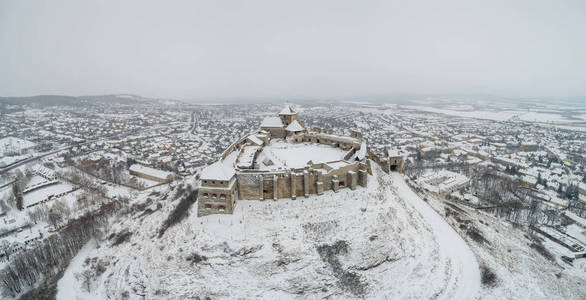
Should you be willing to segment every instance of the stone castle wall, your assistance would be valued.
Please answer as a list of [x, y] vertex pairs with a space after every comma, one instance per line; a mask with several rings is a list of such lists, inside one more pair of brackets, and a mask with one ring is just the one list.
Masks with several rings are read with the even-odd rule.
[[235, 182], [233, 182], [227, 187], [222, 187], [200, 186], [198, 193], [198, 199], [197, 203], [198, 207], [198, 216], [203, 216], [213, 214], [232, 214], [235, 206], [235, 203], [238, 198], [238, 188]]
[[[312, 132], [291, 135], [289, 139], [296, 143], [307, 142], [329, 145], [347, 151], [343, 161], [314, 164], [305, 168], [273, 171], [263, 171], [252, 169], [236, 169], [236, 175], [229, 181], [216, 181], [203, 178], [198, 195], [198, 216], [222, 213], [227, 214], [232, 214], [237, 200], [256, 200], [306, 197], [312, 194], [320, 195], [329, 190], [337, 191], [342, 188], [349, 188], [353, 190], [358, 186], [366, 187], [368, 182], [368, 174], [372, 174], [369, 161], [356, 152], [366, 143], [362, 141], [362, 134], [352, 130], [351, 137], [346, 137], [333, 134], [333, 130], [325, 130], [315, 127]], [[229, 146], [221, 155], [221, 160], [225, 159], [231, 153], [240, 149], [247, 144], [248, 134]], [[287, 134], [284, 128], [262, 128], [268, 131], [271, 138], [285, 138]], [[292, 119], [285, 118], [284, 123], [290, 123]], [[355, 158], [355, 154], [359, 155], [361, 161]], [[260, 152], [256, 151], [254, 161]], [[265, 137], [265, 144], [269, 139]]]
[[238, 196], [239, 200], [250, 200], [292, 198], [314, 194], [320, 194], [327, 190], [332, 190], [336, 191], [340, 188], [349, 187], [347, 188], [355, 189], [357, 185], [363, 186], [367, 185], [368, 168], [365, 163], [356, 162], [328, 171], [327, 172], [325, 164], [318, 164], [314, 165], [310, 168], [287, 171], [271, 172], [237, 172], [238, 190]]

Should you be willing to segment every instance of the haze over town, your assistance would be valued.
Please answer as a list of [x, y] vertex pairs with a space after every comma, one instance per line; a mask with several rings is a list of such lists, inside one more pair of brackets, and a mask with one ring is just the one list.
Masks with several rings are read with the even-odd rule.
[[586, 272], [586, 70], [586, 2], [582, 1], [140, 1], [7, 1], [0, 2], [0, 299], [342, 299], [584, 299]]
[[0, 60], [0, 90], [3, 96], [27, 96], [43, 94], [80, 95], [127, 93], [159, 98], [200, 99], [208, 97], [262, 97], [282, 99], [305, 97], [355, 97], [401, 93], [431, 94], [486, 94], [510, 97], [583, 97], [586, 93], [582, 78], [586, 78], [586, 40], [584, 36], [586, 3], [580, 0], [556, 1], [537, 0], [472, 2], [454, 1], [306, 1], [114, 1], [9, 1], [0, 2], [0, 43], [3, 51]]

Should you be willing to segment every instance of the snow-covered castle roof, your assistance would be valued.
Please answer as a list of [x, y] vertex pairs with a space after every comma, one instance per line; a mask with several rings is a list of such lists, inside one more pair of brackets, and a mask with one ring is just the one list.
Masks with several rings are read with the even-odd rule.
[[292, 109], [294, 108], [290, 107], [292, 106], [287, 105], [287, 106], [283, 108], [283, 110], [278, 114], [281, 115], [293, 115], [298, 113]]
[[279, 127], [283, 127], [283, 125], [281, 119], [278, 117], [268, 117], [264, 118], [260, 126], [261, 128], [266, 127], [272, 127], [270, 128]]
[[286, 127], [287, 132], [288, 131], [293, 132], [303, 131], [304, 129], [302, 125], [296, 120], [295, 120], [290, 124]]

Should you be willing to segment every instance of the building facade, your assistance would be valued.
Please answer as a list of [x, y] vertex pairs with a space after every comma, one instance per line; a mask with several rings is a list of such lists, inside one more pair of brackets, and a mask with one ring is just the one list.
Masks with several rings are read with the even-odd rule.
[[129, 173], [132, 175], [157, 182], [164, 183], [172, 182], [174, 179], [173, 173], [160, 170], [152, 168], [138, 164], [133, 164], [129, 169]]

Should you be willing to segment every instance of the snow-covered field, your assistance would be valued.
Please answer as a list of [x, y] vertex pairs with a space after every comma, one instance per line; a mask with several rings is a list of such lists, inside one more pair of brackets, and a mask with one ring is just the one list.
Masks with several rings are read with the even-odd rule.
[[26, 140], [14, 137], [6, 137], [0, 139], [0, 157], [6, 154], [6, 152], [19, 151], [31, 148], [37, 145], [33, 142]]
[[0, 139], [0, 168], [17, 162], [28, 158], [32, 157], [32, 154], [26, 152], [34, 147], [36, 144], [30, 141], [18, 138], [12, 137], [6, 137]]
[[8, 156], [0, 157], [0, 167], [4, 167], [15, 163], [29, 158], [33, 156], [30, 154], [24, 154], [22, 155], [12, 156]]
[[428, 106], [422, 106], [408, 105], [403, 107], [405, 108], [429, 112], [462, 117], [471, 118], [486, 119], [498, 121], [504, 121], [508, 120], [513, 117], [519, 115], [520, 113], [516, 111], [490, 111], [468, 110], [463, 110], [445, 109]]
[[403, 107], [405, 108], [454, 116], [470, 118], [487, 119], [497, 121], [505, 121], [518, 116], [520, 120], [533, 122], [561, 124], [584, 123], [586, 119], [584, 114], [576, 114], [568, 118], [567, 112], [551, 111], [537, 111], [515, 110], [504, 110], [500, 111], [486, 110], [479, 110], [468, 108], [459, 109], [451, 108], [440, 108], [428, 106], [408, 105]]

